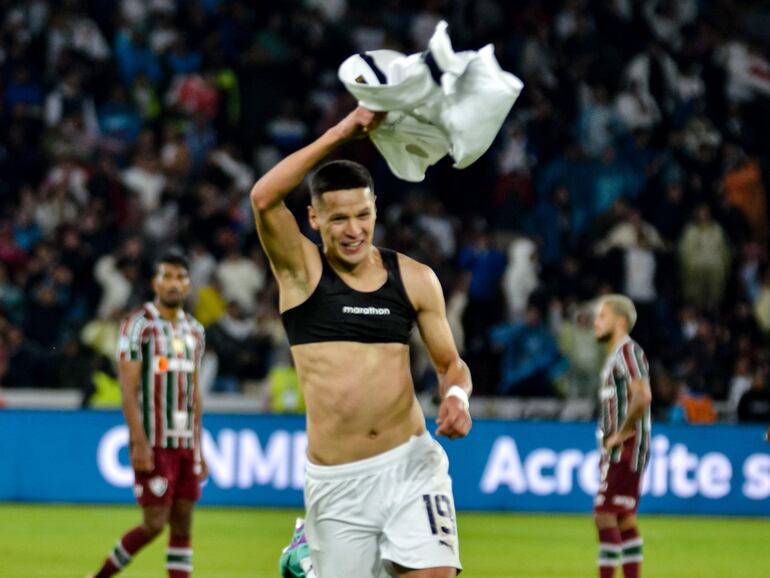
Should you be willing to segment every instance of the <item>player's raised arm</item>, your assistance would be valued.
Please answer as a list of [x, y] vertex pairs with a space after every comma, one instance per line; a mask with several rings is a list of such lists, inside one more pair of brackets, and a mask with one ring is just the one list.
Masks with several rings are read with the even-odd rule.
[[295, 219], [284, 203], [284, 198], [299, 185], [310, 170], [334, 149], [348, 140], [361, 137], [377, 126], [383, 115], [358, 107], [337, 124], [313, 142], [285, 158], [264, 175], [252, 188], [250, 198], [261, 243], [277, 276], [301, 277], [306, 274], [305, 254], [312, 255], [314, 250], [311, 243], [302, 235]]
[[410, 292], [417, 309], [417, 324], [438, 376], [441, 402], [437, 419], [438, 428], [436, 433], [453, 439], [467, 435], [471, 428], [472, 423], [469, 411], [468, 398], [472, 391], [471, 375], [466, 364], [460, 357], [447, 319], [445, 302], [441, 286], [434, 272], [428, 267], [410, 260], [405, 260], [405, 269], [409, 270], [409, 276], [417, 282], [410, 283]]

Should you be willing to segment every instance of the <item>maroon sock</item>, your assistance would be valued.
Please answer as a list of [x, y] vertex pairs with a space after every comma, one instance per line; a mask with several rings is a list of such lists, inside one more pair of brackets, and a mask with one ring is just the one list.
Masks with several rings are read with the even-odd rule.
[[189, 578], [192, 573], [192, 557], [191, 538], [188, 536], [170, 535], [167, 553], [167, 568], [169, 578]]
[[621, 550], [621, 534], [618, 527], [599, 529], [599, 557], [598, 562], [599, 574], [599, 578], [613, 578], [616, 570], [620, 562]]
[[621, 535], [622, 549], [621, 560], [624, 578], [640, 578], [641, 574], [641, 567], [643, 556], [642, 550], [643, 548], [643, 541], [636, 527], [623, 531]]
[[103, 565], [94, 578], [107, 578], [121, 571], [125, 566], [129, 564], [135, 554], [144, 546], [151, 541], [143, 530], [142, 526], [138, 526], [124, 534], [105, 561]]

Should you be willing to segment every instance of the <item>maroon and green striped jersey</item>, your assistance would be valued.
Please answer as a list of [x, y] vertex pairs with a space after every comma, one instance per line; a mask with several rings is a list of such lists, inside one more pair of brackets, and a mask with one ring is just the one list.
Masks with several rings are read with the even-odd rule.
[[118, 354], [118, 359], [124, 361], [140, 361], [142, 366], [139, 401], [143, 427], [151, 447], [172, 448], [192, 448], [194, 444], [194, 381], [205, 347], [205, 335], [203, 326], [189, 314], [180, 310], [176, 321], [164, 320], [155, 305], [149, 302], [125, 318], [121, 326]]
[[[644, 352], [634, 340], [627, 336], [607, 358], [601, 374], [602, 383], [599, 389], [599, 397], [601, 409], [599, 428], [604, 439], [618, 431], [627, 414], [629, 402], [629, 387], [632, 382], [639, 379], [649, 379], [649, 366]], [[634, 444], [631, 466], [635, 472], [643, 470], [648, 458], [650, 441], [651, 421], [650, 407], [646, 409], [644, 416], [635, 423], [635, 436], [628, 441]], [[620, 461], [622, 447], [618, 446], [610, 453], [610, 459], [614, 462]]]

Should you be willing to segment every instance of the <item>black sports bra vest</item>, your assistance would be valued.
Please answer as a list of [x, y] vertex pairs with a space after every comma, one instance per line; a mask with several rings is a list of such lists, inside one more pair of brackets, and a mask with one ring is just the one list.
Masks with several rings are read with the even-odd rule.
[[406, 293], [401, 276], [396, 252], [379, 248], [383, 263], [388, 273], [387, 279], [383, 286], [372, 292], [362, 292], [349, 287], [333, 270], [320, 250], [323, 269], [318, 286], [308, 299], [299, 305], [285, 311], [281, 315], [290, 345], [335, 341], [349, 341], [367, 343], [407, 343], [416, 317], [414, 309]]

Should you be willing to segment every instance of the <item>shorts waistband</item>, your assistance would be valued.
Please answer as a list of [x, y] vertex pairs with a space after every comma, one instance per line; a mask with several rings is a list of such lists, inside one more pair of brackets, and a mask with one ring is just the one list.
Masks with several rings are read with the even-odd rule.
[[307, 461], [306, 466], [306, 477], [317, 480], [328, 480], [358, 477], [376, 472], [400, 460], [411, 452], [421, 448], [427, 448], [432, 445], [433, 439], [427, 431], [418, 436], [413, 436], [406, 442], [392, 449], [369, 458], [344, 464], [327, 466], [315, 464]]

